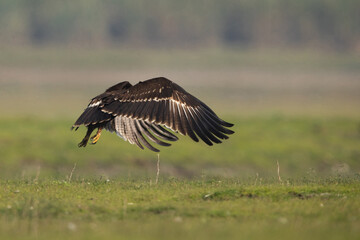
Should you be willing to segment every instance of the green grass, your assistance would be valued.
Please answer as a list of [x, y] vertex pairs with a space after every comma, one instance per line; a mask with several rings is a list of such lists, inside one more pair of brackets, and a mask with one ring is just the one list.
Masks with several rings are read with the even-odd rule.
[[[235, 134], [221, 144], [210, 147], [203, 143], [194, 143], [187, 137], [182, 137], [169, 148], [160, 146], [161, 152], [160, 156], [162, 168], [162, 173], [168, 176], [187, 177], [194, 177], [202, 175], [213, 176], [242, 177], [254, 176], [258, 173], [263, 177], [276, 176], [276, 161], [280, 162], [282, 176], [289, 177], [312, 175], [345, 174], [359, 173], [360, 169], [360, 121], [356, 118], [333, 118], [287, 117], [283, 116], [259, 117], [238, 118], [224, 117], [229, 121], [235, 123], [234, 130]], [[90, 145], [85, 148], [78, 148], [77, 145], [86, 133], [84, 128], [71, 132], [70, 127], [73, 121], [30, 118], [0, 119], [0, 141], [2, 148], [0, 167], [0, 172], [3, 177], [23, 177], [36, 175], [39, 170], [42, 176], [67, 175], [76, 163], [76, 174], [82, 175], [129, 176], [151, 176], [155, 173], [157, 155], [149, 150], [142, 150], [124, 141], [113, 134], [105, 132], [98, 143], [94, 146]]]
[[42, 179], [27, 181], [0, 181], [0, 237], [4, 239], [50, 239], [205, 239], [327, 239], [357, 239], [360, 233], [360, 179], [358, 174], [350, 177], [337, 177], [322, 179], [284, 180], [282, 184], [274, 180], [260, 181], [256, 178], [244, 180], [224, 178], [210, 179], [206, 178], [194, 180], [162, 179], [156, 186], [147, 179], [139, 180], [123, 179], [112, 180], [102, 179], [76, 179], [72, 181]]

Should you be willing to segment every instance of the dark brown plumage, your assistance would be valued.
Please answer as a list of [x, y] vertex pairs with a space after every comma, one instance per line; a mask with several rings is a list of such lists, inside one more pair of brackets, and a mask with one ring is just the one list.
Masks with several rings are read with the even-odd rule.
[[83, 125], [88, 128], [86, 135], [78, 146], [82, 148], [86, 146], [92, 132], [97, 128], [97, 134], [91, 138], [93, 145], [99, 140], [102, 129], [114, 132], [123, 139], [144, 149], [143, 145], [153, 151], [158, 152], [159, 150], [155, 148], [148, 142], [149, 140], [162, 146], [168, 146], [172, 145], [164, 141], [175, 141], [179, 139], [176, 136], [164, 128], [163, 126], [171, 130], [188, 136], [198, 143], [199, 138], [207, 144], [221, 143], [221, 139], [227, 139], [229, 134], [235, 133], [227, 128], [234, 125], [222, 120], [206, 105], [198, 99], [187, 92], [177, 84], [163, 77], [158, 77], [137, 84], [133, 86], [127, 81], [114, 85], [101, 94], [92, 99], [88, 106], [77, 120], [72, 127], [77, 130], [79, 126]]

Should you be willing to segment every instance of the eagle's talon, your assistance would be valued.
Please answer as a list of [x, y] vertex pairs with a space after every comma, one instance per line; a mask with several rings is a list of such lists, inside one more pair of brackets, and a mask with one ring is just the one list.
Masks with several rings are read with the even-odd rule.
[[92, 145], [93, 143], [93, 145], [97, 143], [100, 138], [101, 134], [102, 128], [98, 128], [98, 130], [96, 134], [97, 135], [95, 135], [90, 138], [91, 142]]
[[93, 136], [90, 140], [92, 141], [90, 142], [92, 145], [96, 144], [99, 139], [100, 138], [95, 138], [95, 136]]

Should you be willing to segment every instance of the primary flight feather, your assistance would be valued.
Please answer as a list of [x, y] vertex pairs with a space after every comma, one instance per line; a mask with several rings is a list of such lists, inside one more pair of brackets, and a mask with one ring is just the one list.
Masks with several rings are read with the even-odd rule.
[[[198, 142], [199, 138], [207, 144], [221, 143], [221, 139], [228, 139], [227, 135], [235, 133], [227, 128], [234, 125], [220, 119], [208, 106], [173, 82], [163, 77], [158, 77], [137, 84], [133, 86], [127, 81], [119, 83], [109, 88], [103, 93], [93, 98], [84, 111], [76, 121], [72, 127], [76, 130], [82, 125], [87, 126], [87, 132], [84, 138], [78, 145], [80, 147], [85, 147], [90, 139], [92, 144], [95, 144], [99, 139], [103, 129], [114, 132], [120, 137], [132, 144], [135, 144], [142, 149], [146, 147], [155, 152], [159, 152], [159, 150], [152, 146], [149, 141], [153, 142], [162, 146], [168, 146], [172, 145], [163, 141], [175, 141], [179, 139], [165, 128], [186, 135]], [[96, 135], [90, 138], [91, 133], [98, 128]]]

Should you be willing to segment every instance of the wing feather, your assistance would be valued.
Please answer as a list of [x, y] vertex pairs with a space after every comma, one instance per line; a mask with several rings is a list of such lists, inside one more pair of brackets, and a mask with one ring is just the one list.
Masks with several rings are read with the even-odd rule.
[[150, 113], [149, 118], [151, 122], [160, 122], [158, 121], [157, 120], [157, 114], [159, 110], [160, 105], [159, 103], [155, 101], [155, 102], [152, 103], [153, 107], [152, 105], [152, 111]]
[[145, 126], [140, 123], [142, 121], [136, 120], [136, 123], [140, 131], [148, 137], [151, 141], [156, 143], [162, 146], [170, 146], [171, 144], [164, 142], [160, 140], [155, 137], [149, 132], [148, 128], [144, 127]]
[[93, 124], [95, 124], [111, 120], [113, 117], [112, 115], [105, 113], [100, 109], [97, 107], [87, 107], [74, 124], [73, 127], [78, 127], [83, 124], [83, 125], [87, 126]]
[[[145, 137], [145, 136], [153, 142], [162, 146], [171, 146], [171, 144], [162, 141], [156, 138], [157, 135], [165, 140], [172, 141], [177, 140], [176, 136], [172, 135], [171, 133], [164, 130], [165, 135], [160, 131], [156, 130], [157, 127], [150, 123], [146, 123], [142, 120], [134, 119], [127, 117], [118, 116], [104, 126], [105, 129], [111, 132], [115, 131], [117, 135], [132, 144], [136, 144], [138, 146], [143, 149], [143, 145], [144, 146], [153, 151], [158, 152], [159, 150], [152, 146]], [[149, 132], [150, 129], [156, 132]], [[171, 136], [173, 137], [168, 137], [168, 135]]]
[[182, 117], [181, 121], [183, 125], [183, 127], [186, 133], [186, 135], [190, 136], [195, 142], [197, 142], [199, 141], [195, 134], [194, 134], [192, 125], [191, 125], [189, 117], [190, 117], [189, 114], [184, 107], [185, 106], [181, 106], [180, 109]]
[[201, 121], [205, 122], [208, 127], [209, 127], [209, 131], [215, 135], [217, 137], [221, 139], [228, 139], [228, 136], [227, 136], [216, 129], [216, 127], [208, 120], [206, 115], [204, 114], [198, 114], [198, 118], [199, 117]]
[[188, 122], [190, 126], [189, 136], [195, 141], [197, 142], [200, 140], [196, 137], [196, 133], [199, 136], [198, 132], [200, 131], [198, 128], [198, 127], [193, 118], [188, 108], [184, 108], [184, 112], [187, 118]]
[[224, 121], [217, 116], [209, 107], [204, 104], [203, 103], [204, 111], [208, 113], [208, 114], [213, 120], [222, 125], [226, 127], [231, 127], [234, 125], [230, 123], [229, 123], [225, 121]]
[[161, 127], [160, 125], [152, 124], [143, 121], [143, 123], [147, 125], [150, 130], [151, 128], [151, 130], [156, 136], [165, 140], [173, 141], [177, 141], [178, 139], [177, 137], [170, 132]]
[[140, 118], [145, 119], [143, 120], [147, 120], [151, 122], [150, 116], [152, 111], [153, 111], [154, 103], [155, 102], [149, 101], [146, 102], [146, 106], [143, 110], [139, 117]]
[[229, 135], [234, 133], [234, 131], [228, 129], [222, 126], [224, 125], [220, 124], [217, 122], [211, 117], [205, 113], [204, 112], [204, 117], [205, 115], [207, 120], [213, 127], [214, 125], [214, 128], [220, 132], [224, 133], [225, 134], [229, 134]]
[[140, 129], [138, 123], [137, 125], [137, 120], [132, 120], [131, 122], [133, 126], [134, 133], [139, 141], [140, 141], [140, 143], [147, 147], [149, 149], [155, 152], [159, 152], [159, 150], [155, 148], [150, 144], [147, 141], [142, 134], [141, 127]]
[[175, 126], [175, 122], [174, 109], [173, 111], [174, 107], [174, 102], [170, 100], [169, 101], [169, 110], [167, 114], [169, 115], [169, 122], [168, 124], [169, 128], [173, 130], [173, 131], [177, 131], [176, 127]]
[[126, 126], [126, 122], [122, 119], [126, 118], [124, 117], [119, 116], [115, 118], [115, 123], [116, 131], [117, 135], [121, 137], [126, 141], [128, 141], [126, 131], [127, 130]]
[[164, 101], [158, 101], [157, 104], [158, 107], [155, 115], [155, 122], [162, 124], [163, 124], [164, 120], [163, 119], [163, 113], [165, 109], [164, 108], [164, 103], [165, 105]]
[[139, 102], [135, 102], [131, 104], [129, 104], [130, 106], [127, 112], [126, 113], [127, 116], [131, 118], [135, 118], [135, 114], [139, 108], [142, 109], [143, 107], [143, 105]]
[[[138, 106], [137, 108], [134, 112], [130, 112], [133, 110], [129, 109], [126, 112], [124, 111], [126, 115], [130, 117], [138, 119], [141, 114], [141, 113], [146, 106], [146, 104], [143, 104], [139, 102], [135, 104], [139, 105]], [[128, 104], [126, 105], [130, 105], [132, 104]]]
[[126, 121], [127, 121], [126, 124], [127, 125], [129, 130], [128, 132], [128, 136], [130, 136], [132, 142], [136, 144], [139, 148], [144, 149], [144, 148], [139, 141], [138, 136], [134, 122], [134, 121], [129, 118], [127, 118]]
[[164, 103], [163, 116], [163, 122], [160, 123], [170, 127], [170, 109], [169, 111], [170, 107], [169, 100], [164, 100], [163, 103]]
[[174, 117], [176, 129], [183, 135], [186, 135], [186, 133], [183, 127], [184, 122], [183, 124], [182, 120], [183, 121], [181, 113], [179, 107], [179, 103], [174, 101], [173, 100], [174, 112], [175, 119]]
[[214, 136], [210, 130], [210, 128], [208, 124], [206, 122], [202, 121], [201, 120], [200, 114], [194, 109], [194, 115], [197, 122], [200, 128], [205, 135], [213, 142], [217, 143], [221, 143], [221, 141]]
[[211, 141], [208, 139], [203, 130], [203, 128], [198, 120], [196, 115], [195, 112], [193, 112], [192, 108], [190, 108], [188, 109], [191, 116], [191, 118], [194, 124], [196, 134], [207, 144], [211, 146], [212, 145], [213, 145]]

